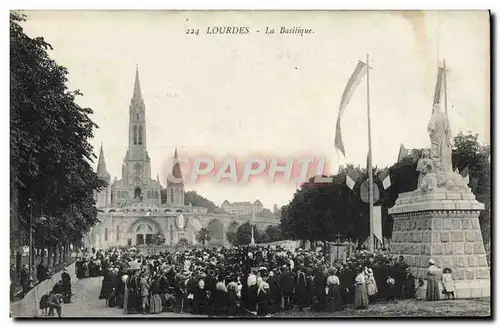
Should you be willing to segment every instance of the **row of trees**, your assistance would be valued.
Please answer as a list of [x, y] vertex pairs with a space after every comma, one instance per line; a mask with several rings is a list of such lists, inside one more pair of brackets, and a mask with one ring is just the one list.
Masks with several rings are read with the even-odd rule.
[[[347, 239], [363, 241], [369, 234], [369, 205], [360, 199], [360, 183], [367, 178], [366, 170], [350, 166], [362, 176], [351, 191], [346, 185], [346, 170], [334, 176], [332, 184], [306, 183], [295, 194], [291, 202], [281, 210], [281, 229], [287, 239], [318, 241], [336, 241], [336, 234], [340, 234], [342, 239]], [[478, 201], [484, 203], [486, 208], [479, 217], [484, 241], [489, 243], [490, 235], [490, 147], [479, 143], [477, 135], [465, 135], [461, 133], [455, 137], [452, 155], [454, 167], [460, 171], [468, 169], [469, 174], [470, 186]], [[415, 190], [417, 186], [418, 174], [416, 168], [418, 159], [421, 155], [421, 150], [416, 150], [409, 156], [388, 168], [391, 180], [391, 187], [384, 191], [382, 187], [382, 182], [375, 173], [374, 180], [381, 191], [380, 198], [374, 205], [382, 205], [382, 225], [384, 238], [391, 238], [393, 221], [388, 213], [388, 209], [393, 206], [399, 194]]]
[[10, 16], [10, 170], [12, 247], [18, 247], [22, 235], [29, 235], [30, 230], [35, 236], [35, 246], [51, 250], [76, 241], [97, 222], [97, 213], [94, 203], [94, 192], [101, 190], [106, 184], [98, 178], [92, 167], [95, 158], [93, 146], [88, 142], [93, 136], [93, 131], [97, 127], [90, 118], [92, 110], [78, 105], [75, 100], [82, 93], [67, 89], [68, 71], [50, 58], [47, 51], [53, 48], [41, 37], [31, 38], [25, 34], [20, 24], [25, 20], [24, 16], [14, 12]]
[[[228, 241], [233, 245], [247, 245], [251, 243], [252, 231], [252, 225], [247, 222], [239, 227], [236, 231], [232, 232], [232, 231], [227, 232], [226, 236]], [[285, 240], [281, 230], [278, 226], [268, 226], [264, 232], [261, 232], [256, 226], [254, 229], [254, 239], [255, 243], [267, 243]]]

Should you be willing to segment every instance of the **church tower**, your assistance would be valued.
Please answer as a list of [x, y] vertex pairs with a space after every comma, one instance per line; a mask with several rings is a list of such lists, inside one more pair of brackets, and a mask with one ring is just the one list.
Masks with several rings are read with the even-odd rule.
[[100, 151], [98, 161], [97, 170], [96, 172], [99, 178], [107, 183], [107, 187], [99, 192], [96, 192], [96, 204], [98, 208], [110, 206], [111, 202], [111, 191], [110, 193], [111, 186], [110, 184], [111, 178], [110, 174], [107, 172], [102, 142], [101, 144]]
[[144, 189], [151, 182], [151, 165], [146, 146], [146, 117], [145, 106], [141, 91], [138, 68], [136, 68], [136, 73], [133, 94], [129, 107], [129, 136], [128, 149], [123, 163], [122, 178], [127, 184], [133, 186], [131, 196], [133, 199], [142, 200], [145, 195]]
[[166, 188], [167, 202], [166, 200], [167, 205], [182, 206], [184, 205], [184, 187], [182, 175], [178, 158], [177, 149], [176, 147], [174, 155], [174, 159], [172, 171], [168, 176], [167, 181], [167, 190]]

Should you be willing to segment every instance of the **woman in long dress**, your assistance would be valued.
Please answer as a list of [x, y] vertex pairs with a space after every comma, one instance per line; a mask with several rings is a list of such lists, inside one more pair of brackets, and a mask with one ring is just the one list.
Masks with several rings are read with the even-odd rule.
[[258, 316], [267, 316], [268, 314], [269, 291], [269, 284], [265, 281], [264, 281], [262, 277], [258, 277], [257, 280], [257, 287], [258, 287], [256, 296], [257, 302], [257, 312]]
[[357, 271], [357, 275], [355, 279], [355, 302], [354, 304], [356, 309], [367, 309], [369, 301], [368, 300], [366, 281], [364, 273], [362, 268], [358, 267]]
[[128, 306], [129, 292], [127, 284], [129, 276], [126, 274], [125, 273], [122, 277], [122, 281], [124, 285], [124, 289], [123, 304], [123, 313], [127, 314], [128, 312]]
[[151, 281], [150, 288], [150, 297], [149, 301], [150, 305], [149, 309], [149, 313], [154, 314], [161, 313], [163, 309], [162, 306], [162, 302], [160, 294], [161, 292], [160, 282], [159, 277], [155, 275], [152, 279]]
[[334, 312], [342, 310], [343, 306], [343, 302], [340, 293], [340, 279], [336, 276], [337, 270], [334, 268], [329, 270], [328, 276], [326, 281], [327, 287], [327, 296], [328, 302], [327, 308], [328, 312]]
[[441, 270], [435, 265], [435, 261], [431, 258], [429, 261], [429, 266], [427, 270], [427, 275], [424, 277], [427, 281], [426, 298], [428, 301], [436, 301], [440, 299], [439, 287], [440, 275]]
[[378, 288], [374, 276], [373, 271], [371, 268], [367, 267], [366, 269], [365, 267], [365, 275], [367, 287], [367, 293], [369, 300], [370, 304], [374, 302], [375, 296], [378, 292]]

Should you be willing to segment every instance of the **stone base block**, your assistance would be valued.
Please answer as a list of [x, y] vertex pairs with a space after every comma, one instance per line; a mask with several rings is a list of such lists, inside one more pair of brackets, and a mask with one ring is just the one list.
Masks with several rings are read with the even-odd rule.
[[[455, 281], [455, 298], [459, 299], [476, 298], [490, 297], [491, 288], [491, 284], [489, 279], [485, 280], [471, 280]], [[424, 281], [424, 285], [418, 288], [416, 294], [416, 298], [426, 300], [426, 295], [427, 283], [428, 282]], [[443, 284], [439, 283], [440, 288], [439, 292], [442, 300], [446, 299], [445, 295], [442, 292], [442, 285]]]
[[[484, 205], [476, 201], [470, 190], [466, 192], [456, 192], [443, 189], [439, 189], [434, 192], [424, 193], [417, 191], [400, 194], [395, 206], [388, 211], [394, 218], [393, 233], [390, 248], [391, 254], [404, 256], [406, 262], [417, 279], [426, 275], [429, 259], [433, 259], [438, 267], [452, 269], [456, 289], [455, 298], [477, 298], [490, 296], [490, 273], [480, 228], [478, 216]], [[417, 290], [417, 297], [425, 299], [426, 284]]]

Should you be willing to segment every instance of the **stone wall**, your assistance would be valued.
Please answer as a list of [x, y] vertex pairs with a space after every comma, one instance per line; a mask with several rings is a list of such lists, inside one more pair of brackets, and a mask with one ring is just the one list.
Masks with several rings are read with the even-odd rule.
[[474, 195], [469, 192], [458, 193], [454, 192], [435, 192], [427, 194], [416, 191], [400, 194], [395, 206], [389, 211], [393, 215], [394, 221], [391, 250], [396, 255], [403, 255], [410, 266], [415, 277], [419, 278], [425, 276], [429, 263], [429, 259], [433, 259], [440, 268], [452, 268], [456, 289], [456, 296], [462, 298], [490, 296], [490, 273], [478, 218], [483, 205], [475, 200]]

